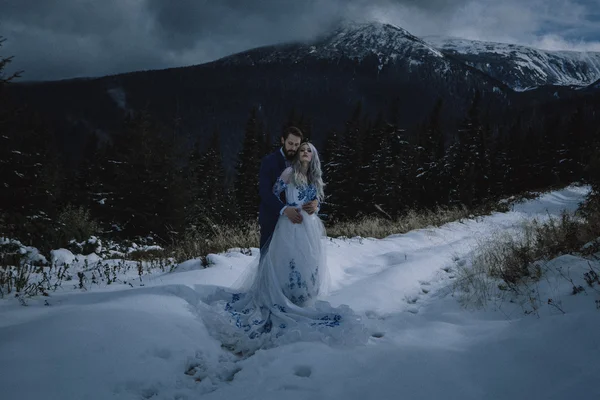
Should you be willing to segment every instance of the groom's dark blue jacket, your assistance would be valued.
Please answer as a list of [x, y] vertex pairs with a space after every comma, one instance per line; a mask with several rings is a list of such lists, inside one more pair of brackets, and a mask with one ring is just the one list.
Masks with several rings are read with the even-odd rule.
[[262, 249], [273, 233], [282, 209], [285, 205], [281, 199], [273, 193], [273, 186], [286, 167], [286, 161], [280, 148], [262, 159], [259, 174], [259, 193], [260, 199], [259, 214], [260, 236], [260, 248]]

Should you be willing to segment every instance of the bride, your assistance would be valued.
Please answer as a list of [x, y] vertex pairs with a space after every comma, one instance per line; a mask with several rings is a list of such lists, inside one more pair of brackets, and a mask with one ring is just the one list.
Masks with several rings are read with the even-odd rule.
[[325, 229], [317, 213], [308, 214], [301, 206], [316, 199], [320, 202], [324, 199], [324, 194], [320, 160], [317, 150], [311, 143], [305, 142], [300, 147], [290, 167], [285, 170], [275, 184], [273, 190], [276, 195], [285, 192], [288, 207], [296, 207], [302, 218], [301, 223], [293, 223], [284, 213], [279, 219], [270, 240], [261, 252], [261, 257], [253, 262], [233, 286], [234, 293], [223, 292], [226, 298], [217, 298], [212, 309], [217, 311], [213, 322], [210, 326], [221, 340], [224, 346], [243, 354], [251, 353], [257, 349], [300, 340], [320, 340], [330, 344], [343, 343], [365, 343], [367, 335], [359, 318], [345, 305], [335, 308], [328, 303], [317, 299], [328, 293], [330, 280], [325, 247]]

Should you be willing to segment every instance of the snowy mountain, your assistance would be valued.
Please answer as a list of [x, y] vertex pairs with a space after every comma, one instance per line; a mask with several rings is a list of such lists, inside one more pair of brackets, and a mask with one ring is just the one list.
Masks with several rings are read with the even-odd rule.
[[451, 64], [443, 54], [428, 43], [397, 26], [375, 22], [371, 23], [359, 23], [345, 22], [310, 43], [292, 43], [275, 46], [262, 47], [259, 52], [255, 49], [240, 53], [223, 59], [224, 63], [232, 63], [269, 64], [278, 62], [291, 63], [306, 62], [310, 60], [333, 60], [341, 58], [347, 58], [359, 60], [375, 56], [379, 61], [379, 69], [391, 62], [403, 61], [409, 64], [417, 65], [421, 64], [428, 58], [435, 58], [448, 68]]
[[445, 54], [463, 62], [503, 82], [512, 88], [520, 91], [541, 85], [586, 86], [600, 78], [600, 52], [548, 51], [519, 45], [477, 41], [433, 36], [428, 36], [423, 39]]

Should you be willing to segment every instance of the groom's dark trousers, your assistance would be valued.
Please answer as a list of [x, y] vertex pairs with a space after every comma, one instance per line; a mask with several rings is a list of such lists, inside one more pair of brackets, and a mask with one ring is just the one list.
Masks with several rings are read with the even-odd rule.
[[260, 236], [260, 243], [261, 255], [264, 253], [265, 247], [274, 231], [276, 225], [281, 211], [285, 205], [281, 199], [273, 193], [273, 187], [279, 177], [286, 167], [286, 161], [280, 148], [262, 159], [259, 174], [259, 193], [260, 199], [259, 214]]

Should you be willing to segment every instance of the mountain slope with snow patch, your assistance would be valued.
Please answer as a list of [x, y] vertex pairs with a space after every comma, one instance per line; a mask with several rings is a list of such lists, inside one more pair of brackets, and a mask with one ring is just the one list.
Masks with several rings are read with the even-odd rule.
[[428, 36], [423, 39], [445, 54], [453, 57], [505, 83], [516, 90], [525, 90], [532, 87], [547, 85], [578, 86], [586, 86], [600, 78], [600, 52], [552, 51], [542, 50], [514, 44], [508, 44], [432, 36]]

